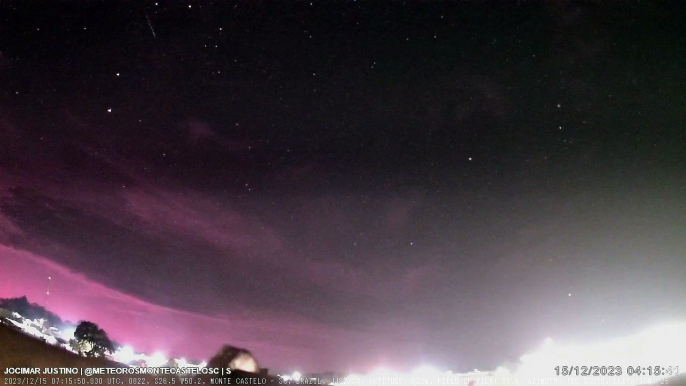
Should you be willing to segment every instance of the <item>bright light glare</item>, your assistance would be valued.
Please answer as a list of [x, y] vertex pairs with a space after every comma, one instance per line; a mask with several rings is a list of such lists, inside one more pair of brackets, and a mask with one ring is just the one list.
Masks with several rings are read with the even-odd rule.
[[291, 378], [296, 381], [300, 380], [302, 378], [302, 374], [300, 372], [296, 371], [291, 375]]
[[69, 328], [64, 330], [63, 330], [61, 334], [64, 339], [68, 341], [74, 339], [75, 328]]
[[158, 352], [148, 359], [148, 365], [152, 367], [160, 367], [166, 364], [167, 362], [167, 358], [162, 354]]
[[434, 367], [426, 365], [424, 365], [417, 368], [412, 371], [412, 375], [416, 377], [428, 378], [435, 377], [442, 375], [440, 371]]
[[521, 364], [513, 375], [522, 378], [531, 377], [555, 366], [560, 363], [570, 366], [581, 366], [585, 363], [612, 363], [617, 366], [628, 367], [643, 363], [668, 363], [672, 366], [686, 367], [686, 358], [683, 354], [683, 349], [686, 345], [686, 323], [661, 325], [645, 330], [638, 334], [605, 342], [586, 345], [575, 345], [563, 346], [555, 344], [548, 338], [539, 350], [521, 357]]
[[390, 369], [384, 367], [380, 367], [369, 374], [370, 376], [377, 377], [392, 377], [396, 375], [397, 375], [397, 373]]
[[[543, 374], [549, 374], [557, 366], [588, 366], [588, 363], [610, 363], [614, 366], [620, 366], [626, 371], [628, 366], [637, 367], [644, 363], [659, 365], [686, 368], [686, 357], [683, 353], [686, 346], [686, 323], [661, 324], [634, 335], [604, 342], [585, 345], [563, 345], [547, 337], [538, 350], [522, 356], [517, 367], [510, 369], [501, 366], [492, 371], [476, 371], [469, 373], [458, 373], [442, 372], [431, 366], [421, 366], [410, 373], [413, 377], [432, 378], [447, 374], [468, 379], [475, 377], [486, 379], [501, 380], [507, 378], [512, 380], [537, 379]], [[358, 377], [363, 381], [380, 377], [406, 376], [386, 368], [379, 368], [365, 376], [351, 374], [345, 377], [349, 379]], [[654, 383], [668, 375], [653, 378], [647, 383]], [[634, 377], [645, 384], [647, 378]], [[609, 376], [595, 378], [609, 378]]]
[[127, 345], [121, 348], [115, 352], [114, 357], [119, 362], [127, 364], [131, 362], [136, 359], [136, 357], [133, 348]]

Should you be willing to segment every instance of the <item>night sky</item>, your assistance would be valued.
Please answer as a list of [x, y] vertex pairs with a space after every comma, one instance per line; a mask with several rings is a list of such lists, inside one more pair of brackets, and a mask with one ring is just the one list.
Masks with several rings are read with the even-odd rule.
[[[5, 1], [0, 4], [0, 297], [25, 295], [69, 320], [91, 319], [105, 329], [114, 340], [144, 350], [207, 360], [224, 342], [250, 349], [263, 366], [281, 370], [364, 372], [381, 364], [406, 370], [421, 362], [456, 371], [493, 368], [538, 346], [547, 337], [570, 342], [591, 342], [624, 335], [661, 321], [686, 319], [686, 8], [683, 3], [625, 2], [602, 5], [592, 2], [323, 2]], [[49, 299], [45, 295], [48, 275], [52, 277]]]

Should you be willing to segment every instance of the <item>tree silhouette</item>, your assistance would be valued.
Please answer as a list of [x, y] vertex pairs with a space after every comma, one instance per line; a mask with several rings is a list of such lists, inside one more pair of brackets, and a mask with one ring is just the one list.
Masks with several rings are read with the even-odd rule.
[[179, 364], [177, 360], [173, 358], [170, 358], [165, 365], [165, 367], [172, 368], [179, 368]]
[[0, 318], [10, 319], [14, 319], [12, 312], [12, 311], [0, 307]]
[[87, 321], [81, 321], [78, 325], [74, 333], [74, 337], [78, 345], [76, 346], [79, 353], [83, 353], [89, 357], [103, 356], [107, 352], [112, 353], [114, 350], [112, 343], [104, 330], [100, 329], [97, 324]]
[[89, 351], [90, 349], [90, 344], [88, 344], [84, 341], [80, 342], [75, 339], [70, 339], [69, 344], [72, 349], [80, 354], [85, 351]]
[[259, 365], [251, 352], [245, 349], [229, 345], [224, 345], [220, 351], [213, 357], [209, 360], [208, 367], [213, 368], [229, 367], [233, 369], [257, 373], [261, 371]]

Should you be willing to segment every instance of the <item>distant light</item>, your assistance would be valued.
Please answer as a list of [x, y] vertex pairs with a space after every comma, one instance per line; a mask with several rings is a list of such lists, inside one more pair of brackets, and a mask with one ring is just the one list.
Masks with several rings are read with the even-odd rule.
[[292, 379], [294, 379], [296, 381], [300, 380], [302, 378], [302, 374], [300, 372], [296, 371], [291, 375]]
[[199, 367], [203, 368], [207, 366], [207, 362], [205, 361], [204, 361], [200, 363], [199, 366]]
[[570, 293], [569, 292], [568, 297], [571, 297], [573, 295]]

